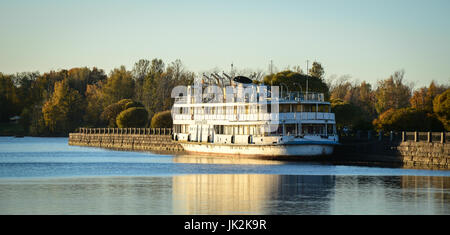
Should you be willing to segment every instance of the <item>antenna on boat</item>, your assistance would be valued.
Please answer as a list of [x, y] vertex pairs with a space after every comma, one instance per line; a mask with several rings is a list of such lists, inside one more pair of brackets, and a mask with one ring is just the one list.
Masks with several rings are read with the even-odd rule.
[[308, 91], [308, 87], [309, 73], [309, 60], [307, 60], [307, 74], [306, 79], [307, 77], [306, 86], [306, 99], [307, 97]]
[[270, 60], [270, 74], [273, 74], [273, 60]]

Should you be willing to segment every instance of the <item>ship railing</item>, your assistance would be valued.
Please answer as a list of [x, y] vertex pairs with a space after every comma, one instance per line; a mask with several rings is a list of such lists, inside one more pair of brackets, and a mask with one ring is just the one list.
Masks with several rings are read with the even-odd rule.
[[256, 121], [279, 120], [335, 120], [335, 113], [310, 112], [296, 112], [294, 113], [261, 113], [239, 114], [207, 114], [203, 115], [199, 114], [195, 115], [185, 114], [177, 114], [174, 116], [174, 120], [218, 120], [241, 121]]
[[[321, 102], [325, 101], [323, 93], [311, 92], [306, 93], [298, 92], [291, 92], [287, 93], [280, 93], [277, 100], [282, 101], [295, 101], [299, 102], [304, 101], [312, 101]], [[214, 98], [215, 99], [209, 99], [207, 100], [203, 98], [199, 100], [198, 97], [191, 97], [191, 103], [225, 103], [229, 102], [224, 98], [219, 100]], [[258, 103], [258, 97], [251, 97], [245, 96], [241, 98], [243, 99], [238, 99], [238, 97], [233, 97], [230, 102], [238, 102], [240, 100], [245, 103]], [[184, 96], [182, 97], [175, 97], [175, 104], [186, 104], [188, 100], [188, 96]], [[275, 97], [273, 97], [269, 90], [266, 98], [265, 96], [265, 101], [274, 101]]]
[[289, 101], [299, 101], [297, 102], [304, 101], [312, 101], [323, 102], [324, 100], [324, 94], [322, 93], [310, 92], [306, 93], [298, 92], [290, 92], [286, 94], [281, 94], [280, 100]]

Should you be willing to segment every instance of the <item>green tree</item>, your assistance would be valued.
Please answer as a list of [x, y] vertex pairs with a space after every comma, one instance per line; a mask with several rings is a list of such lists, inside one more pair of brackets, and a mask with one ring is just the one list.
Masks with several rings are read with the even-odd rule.
[[264, 80], [264, 84], [275, 86], [280, 86], [280, 94], [282, 90], [283, 95], [287, 91], [291, 92], [294, 91], [306, 91], [306, 84], [308, 81], [308, 92], [315, 92], [324, 93], [326, 99], [328, 100], [330, 95], [328, 86], [321, 78], [315, 77], [310, 76], [296, 72], [290, 71], [284, 71], [278, 73], [265, 76]]
[[332, 112], [335, 113], [336, 124], [337, 130], [341, 130], [345, 127], [355, 130], [372, 130], [371, 120], [367, 116], [367, 115], [362, 108], [358, 106], [351, 103], [345, 102], [339, 99], [332, 99], [331, 102], [332, 108]]
[[433, 110], [434, 112], [442, 123], [447, 131], [450, 131], [450, 88], [438, 96], [436, 96], [433, 102]]
[[118, 127], [121, 128], [134, 127], [139, 128], [144, 127], [147, 125], [148, 119], [148, 112], [142, 107], [131, 107], [121, 112], [117, 117], [116, 122]]
[[126, 70], [125, 66], [121, 66], [119, 69], [115, 68], [111, 73], [106, 82], [102, 88], [102, 91], [104, 99], [104, 108], [108, 105], [116, 102], [122, 99], [129, 99], [133, 98], [134, 94], [135, 84], [130, 71]]
[[16, 89], [13, 83], [12, 76], [10, 75], [4, 75], [0, 72], [0, 122], [8, 122], [10, 117], [15, 115], [20, 114], [20, 110], [18, 108], [19, 102], [18, 98], [16, 94]]
[[313, 61], [312, 67], [313, 68], [309, 69], [309, 75], [316, 78], [323, 79], [323, 77], [325, 73], [323, 68], [321, 64], [322, 63], [314, 62]]
[[150, 74], [151, 70], [151, 64], [150, 60], [142, 59], [135, 63], [135, 64], [132, 70], [132, 74], [133, 78], [135, 81], [135, 94], [134, 98], [137, 100], [143, 100], [143, 88], [144, 82], [146, 78]]
[[168, 111], [164, 111], [156, 113], [151, 120], [151, 128], [172, 128], [172, 124], [173, 122], [171, 112], [170, 110], [166, 110]]

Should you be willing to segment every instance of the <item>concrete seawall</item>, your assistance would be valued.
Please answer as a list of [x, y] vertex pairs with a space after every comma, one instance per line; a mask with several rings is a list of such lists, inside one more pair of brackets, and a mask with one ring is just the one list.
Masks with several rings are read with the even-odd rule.
[[335, 148], [334, 154], [332, 157], [332, 161], [338, 163], [353, 163], [369, 165], [387, 165], [411, 168], [444, 169], [450, 169], [450, 143], [428, 142], [402, 141], [404, 142], [385, 143], [387, 142], [377, 142], [359, 143], [343, 144]]
[[97, 147], [120, 150], [139, 151], [171, 152], [180, 152], [184, 149], [177, 143], [172, 141], [171, 135], [153, 135], [131, 134], [92, 134], [74, 133], [70, 133], [69, 138], [69, 145], [86, 146], [93, 147]]

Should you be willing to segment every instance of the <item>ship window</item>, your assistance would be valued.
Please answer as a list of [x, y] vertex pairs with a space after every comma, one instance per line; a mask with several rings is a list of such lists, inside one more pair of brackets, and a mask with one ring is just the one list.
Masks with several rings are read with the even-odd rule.
[[283, 129], [282, 125], [266, 125], [264, 128], [264, 134], [267, 136], [279, 135], [283, 133]]
[[324, 104], [320, 104], [318, 107], [318, 112], [327, 113], [329, 112], [329, 105]]
[[224, 134], [224, 126], [222, 125], [216, 125], [215, 124], [214, 129], [215, 134]]
[[307, 125], [302, 125], [302, 134], [322, 135], [325, 134], [325, 125], [323, 124], [305, 124]]
[[239, 126], [239, 135], [243, 135], [244, 133], [244, 127], [246, 126]]
[[286, 135], [295, 135], [297, 133], [296, 130], [296, 125], [294, 124], [286, 124], [285, 126], [286, 132], [285, 130]]
[[281, 104], [280, 107], [280, 113], [289, 113], [290, 111], [290, 105], [288, 104]]
[[226, 134], [229, 135], [233, 135], [233, 126], [227, 126], [226, 131], [227, 129]]
[[316, 105], [314, 104], [307, 104], [303, 105], [303, 112], [316, 112]]

